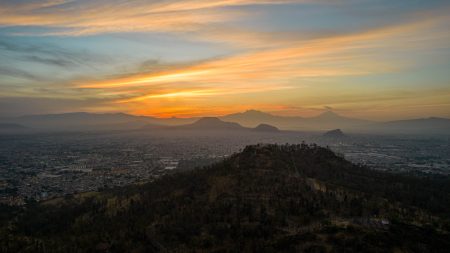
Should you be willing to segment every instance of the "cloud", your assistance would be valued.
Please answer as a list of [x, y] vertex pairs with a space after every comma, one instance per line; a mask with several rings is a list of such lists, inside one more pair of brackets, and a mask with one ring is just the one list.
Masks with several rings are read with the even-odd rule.
[[38, 34], [43, 35], [61, 35], [72, 36], [89, 35], [101, 33], [128, 32], [182, 32], [195, 31], [205, 26], [235, 19], [243, 13], [237, 10], [222, 10], [223, 7], [246, 5], [279, 4], [298, 1], [267, 1], [245, 0], [229, 0], [209, 1], [205, 0], [171, 1], [131, 1], [117, 0], [113, 1], [99, 0], [97, 1], [34, 1], [30, 3], [0, 3], [0, 26], [8, 26], [23, 27], [30, 26], [47, 27], [49, 31]]
[[90, 64], [101, 63], [106, 63], [108, 59], [107, 57], [92, 52], [71, 50], [60, 47], [49, 43], [45, 44], [21, 43], [19, 44], [0, 39], [0, 52], [7, 51], [14, 53], [17, 58], [23, 61], [32, 62], [62, 67], [72, 67], [76, 65], [81, 66], [93, 66]]
[[195, 100], [198, 104], [205, 100], [211, 101], [218, 97], [238, 94], [259, 93], [264, 93], [301, 87], [301, 78], [316, 78], [376, 75], [382, 73], [391, 73], [399, 71], [411, 65], [408, 61], [400, 59], [391, 59], [392, 54], [401, 55], [446, 45], [450, 38], [448, 34], [441, 34], [437, 28], [446, 23], [449, 19], [439, 16], [429, 16], [416, 21], [375, 28], [367, 31], [343, 34], [290, 42], [273, 48], [261, 48], [257, 50], [245, 51], [239, 54], [180, 64], [162, 64], [157, 62], [148, 70], [141, 68], [139, 72], [104, 78], [103, 80], [86, 80], [74, 83], [77, 88], [94, 90], [100, 94], [109, 94], [112, 101], [122, 104], [139, 104], [146, 107], [150, 104], [154, 106], [154, 112], [158, 111], [168, 104], [167, 101], [191, 101]]
[[328, 37], [288, 43], [280, 47], [260, 49], [229, 56], [188, 63], [172, 65], [153, 64], [151, 71], [147, 72], [143, 67], [139, 73], [121, 76], [99, 81], [88, 81], [77, 86], [83, 88], [114, 89], [138, 87], [138, 88], [149, 87], [159, 84], [180, 82], [187, 83], [226, 85], [249, 85], [267, 83], [275, 84], [296, 78], [309, 77], [343, 76], [366, 75], [389, 72], [399, 70], [397, 64], [402, 61], [387, 62], [375, 61], [387, 56], [392, 52], [399, 53], [436, 47], [444, 45], [450, 40], [450, 35], [443, 35], [433, 31], [433, 27], [442, 23], [439, 17], [415, 22], [378, 28], [358, 33], [342, 34]]
[[[167, 0], [163, 1], [87, 0], [73, 1], [57, 0], [37, 1], [1, 1], [0, 6], [0, 26], [41, 28], [22, 31], [22, 35], [30, 35], [30, 30], [36, 35], [81, 36], [123, 32], [158, 32], [174, 34], [185, 39], [227, 45], [228, 55], [184, 62], [168, 62], [157, 60], [144, 61], [132, 71], [117, 70], [109, 75], [98, 73], [94, 76], [79, 76], [73, 79], [45, 85], [49, 92], [41, 92], [28, 88], [20, 91], [32, 96], [44, 96], [43, 93], [64, 97], [99, 98], [109, 106], [134, 112], [163, 115], [178, 114], [188, 115], [191, 107], [191, 114], [210, 112], [214, 108], [221, 112], [246, 106], [234, 105], [234, 97], [247, 98], [256, 93], [261, 100], [275, 100], [270, 94], [292, 90], [300, 93], [306, 80], [367, 76], [399, 72], [421, 63], [420, 61], [411, 61], [410, 56], [437, 49], [448, 48], [450, 37], [447, 26], [450, 20], [445, 9], [413, 13], [388, 22], [382, 22], [363, 29], [338, 29], [332, 32], [320, 30], [312, 33], [282, 28], [277, 30], [237, 25], [241, 19], [262, 14], [249, 8], [236, 8], [246, 5], [315, 4], [355, 3], [355, 1], [336, 1], [288, 0], [284, 1], [248, 0]], [[0, 50], [16, 52], [23, 61], [68, 68], [78, 65], [84, 65], [99, 61], [107, 62], [103, 57], [88, 53], [68, 51], [61, 48], [18, 44], [0, 41]], [[38, 79], [35, 75], [17, 69], [2, 67], [0, 74], [32, 79]], [[311, 104], [323, 109], [323, 103]], [[51, 91], [53, 87], [59, 92]]]
[[6, 76], [18, 78], [31, 80], [35, 81], [39, 81], [43, 80], [41, 78], [26, 71], [20, 69], [7, 66], [4, 66], [0, 65], [0, 76]]
[[34, 62], [41, 63], [49, 65], [52, 65], [60, 67], [71, 67], [75, 65], [74, 63], [68, 60], [64, 59], [45, 58], [43, 57], [33, 55], [29, 56], [26, 56], [24, 60]]

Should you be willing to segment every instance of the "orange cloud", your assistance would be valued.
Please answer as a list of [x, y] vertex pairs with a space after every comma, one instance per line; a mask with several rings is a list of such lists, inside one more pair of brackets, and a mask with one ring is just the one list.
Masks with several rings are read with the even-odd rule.
[[258, 50], [227, 57], [218, 58], [183, 66], [169, 67], [163, 71], [135, 74], [128, 76], [79, 84], [78, 88], [95, 89], [101, 93], [105, 91], [116, 90], [127, 90], [128, 94], [124, 93], [125, 98], [121, 97], [115, 100], [116, 103], [140, 103], [145, 106], [150, 101], [154, 101], [153, 112], [157, 113], [167, 106], [167, 99], [171, 99], [170, 103], [180, 104], [195, 98], [202, 98], [202, 101], [195, 100], [196, 106], [201, 105], [207, 99], [210, 104], [216, 97], [234, 94], [259, 93], [280, 90], [298, 88], [302, 84], [295, 81], [304, 78], [318, 78], [342, 76], [369, 75], [397, 71], [411, 63], [400, 60], [382, 61], [391, 54], [436, 47], [449, 41], [449, 35], [437, 34], [434, 28], [441, 25], [446, 18], [434, 17], [414, 22], [393, 26], [384, 27], [363, 32], [288, 43], [276, 48], [263, 48]]
[[112, 4], [107, 1], [87, 1], [79, 2], [67, 0], [50, 0], [28, 3], [0, 4], [0, 26], [38, 26], [58, 29], [57, 31], [39, 32], [38, 35], [58, 35], [75, 36], [117, 32], [191, 32], [196, 31], [203, 27], [235, 19], [245, 12], [234, 10], [221, 11], [221, 7], [247, 5], [273, 5], [294, 2], [306, 2], [297, 0], [266, 1], [262, 0], [225, 0], [211, 1], [207, 0], [167, 1], [119, 1]]
[[[392, 51], [401, 51], [405, 48], [399, 46], [406, 44], [415, 49], [431, 46], [428, 42], [445, 43], [449, 35], [438, 41], [429, 37], [423, 39], [422, 43], [417, 43], [417, 37], [422, 34], [434, 24], [437, 20], [426, 20], [420, 22], [372, 30], [367, 32], [303, 41], [273, 49], [267, 49], [196, 63], [190, 66], [178, 67], [154, 73], [141, 73], [134, 75], [95, 82], [90, 82], [79, 85], [80, 88], [105, 88], [140, 87], [151, 86], [155, 84], [173, 83], [177, 82], [203, 84], [208, 86], [221, 85], [241, 86], [246, 83], [279, 83], [299, 77], [318, 77], [364, 75], [397, 70], [396, 63], [388, 63], [376, 62], [373, 58], [382, 57]], [[379, 50], [389, 50], [384, 52]]]
[[[208, 114], [214, 110], [224, 112], [231, 108], [240, 108], [235, 101], [216, 101], [230, 95], [239, 95], [246, 99], [252, 94], [257, 94], [269, 103], [276, 99], [268, 93], [294, 89], [298, 92], [305, 79], [319, 80], [330, 77], [364, 76], [398, 71], [413, 64], [400, 58], [394, 60], [392, 55], [403, 54], [436, 48], [447, 47], [450, 42], [450, 35], [446, 27], [450, 20], [446, 13], [428, 13], [410, 18], [404, 23], [348, 34], [323, 35], [312, 38], [296, 32], [271, 32], [251, 31], [241, 28], [224, 26], [223, 23], [251, 13], [234, 9], [224, 11], [221, 7], [255, 4], [280, 4], [288, 2], [314, 2], [310, 1], [221, 0], [215, 1], [199, 0], [150, 2], [146, 1], [123, 1], [113, 5], [105, 5], [100, 2], [90, 1], [81, 6], [74, 1], [51, 0], [11, 6], [0, 4], [0, 26], [39, 26], [59, 28], [57, 32], [53, 31], [46, 35], [64, 35], [73, 36], [125, 31], [168, 32], [187, 37], [191, 39], [223, 43], [241, 49], [233, 55], [180, 65], [181, 64], [167, 65], [163, 69], [141, 70], [137, 73], [108, 77], [101, 80], [74, 81], [75, 89], [86, 96], [96, 96], [111, 101], [112, 106], [126, 108], [132, 112], [159, 115], [195, 115], [203, 113]], [[340, 87], [330, 87], [331, 93]]]

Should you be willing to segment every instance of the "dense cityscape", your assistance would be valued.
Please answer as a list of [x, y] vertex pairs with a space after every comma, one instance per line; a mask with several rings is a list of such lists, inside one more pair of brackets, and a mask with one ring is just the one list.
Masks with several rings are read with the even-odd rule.
[[350, 135], [338, 138], [325, 137], [318, 133], [287, 132], [271, 133], [235, 133], [229, 134], [205, 133], [154, 134], [137, 131], [130, 133], [117, 132], [111, 133], [72, 133], [21, 135], [14, 136], [8, 135], [0, 136], [0, 202], [10, 205], [22, 205], [29, 201], [39, 201], [78, 193], [96, 191], [108, 188], [152, 181], [162, 175], [175, 171], [199, 167], [219, 161], [253, 143], [316, 143], [322, 146], [328, 146], [333, 150], [353, 162], [369, 166], [371, 169], [402, 173], [427, 174], [450, 174], [450, 139], [426, 137]]

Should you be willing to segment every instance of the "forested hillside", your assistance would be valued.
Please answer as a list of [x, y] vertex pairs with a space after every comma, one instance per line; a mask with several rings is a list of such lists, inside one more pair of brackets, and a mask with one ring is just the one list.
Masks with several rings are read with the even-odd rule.
[[371, 170], [351, 163], [327, 149], [313, 145], [260, 145], [248, 146], [242, 151], [221, 162], [208, 167], [166, 176], [152, 183], [108, 190], [98, 193], [87, 193], [40, 203], [30, 203], [23, 208], [1, 207], [1, 252], [271, 252], [447, 252], [450, 247], [450, 179], [432, 176], [420, 178], [406, 175], [395, 175]]

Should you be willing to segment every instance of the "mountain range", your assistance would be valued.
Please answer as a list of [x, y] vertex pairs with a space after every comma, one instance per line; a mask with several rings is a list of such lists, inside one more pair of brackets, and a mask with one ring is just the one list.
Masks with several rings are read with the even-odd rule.
[[216, 117], [205, 117], [199, 119], [193, 123], [180, 125], [170, 126], [158, 125], [150, 124], [143, 127], [142, 130], [162, 130], [168, 131], [173, 130], [196, 131], [216, 131], [237, 132], [244, 131], [267, 132], [277, 132], [280, 130], [273, 126], [266, 124], [260, 124], [254, 128], [246, 127], [234, 122], [227, 122], [220, 119]]
[[[237, 129], [258, 127], [261, 124], [284, 130], [303, 131], [327, 131], [331, 129], [342, 129], [346, 132], [387, 134], [431, 134], [446, 135], [450, 134], [450, 119], [433, 117], [420, 119], [403, 120], [384, 122], [379, 122], [347, 117], [343, 116], [331, 111], [327, 111], [314, 117], [292, 117], [280, 116], [254, 110], [249, 110], [244, 112], [226, 115], [214, 119], [229, 123], [227, 127], [222, 125], [221, 128]], [[138, 116], [121, 113], [103, 114], [98, 114], [82, 112], [71, 113], [40, 115], [33, 115], [0, 119], [0, 124], [17, 124], [31, 129], [45, 131], [95, 131], [118, 130], [132, 130], [145, 128], [152, 129], [172, 129], [167, 126], [185, 129], [195, 129], [216, 128], [215, 123], [211, 122], [207, 123], [209, 118], [160, 118], [145, 116]]]
[[261, 123], [264, 123], [276, 126], [282, 129], [297, 130], [310, 130], [321, 131], [333, 128], [356, 128], [362, 126], [368, 125], [373, 122], [367, 120], [345, 117], [337, 114], [331, 111], [327, 111], [317, 116], [308, 118], [302, 117], [292, 117], [278, 116], [254, 110], [249, 110], [245, 112], [227, 115], [221, 118], [228, 121], [238, 122], [245, 126], [251, 127]]

